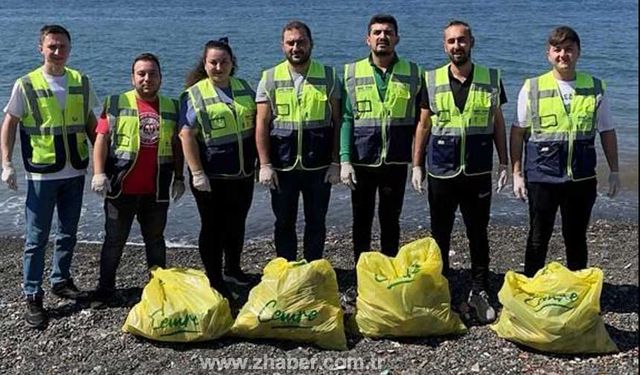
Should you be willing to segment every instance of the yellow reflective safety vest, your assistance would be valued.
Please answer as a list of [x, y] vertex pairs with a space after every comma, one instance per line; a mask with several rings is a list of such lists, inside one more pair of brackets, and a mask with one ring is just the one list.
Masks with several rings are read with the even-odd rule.
[[333, 132], [331, 120], [331, 106], [329, 102], [329, 97], [335, 85], [336, 75], [334, 69], [312, 60], [303, 81], [301, 92], [297, 95], [287, 60], [271, 69], [264, 71], [262, 76], [269, 99], [273, 117], [270, 129], [270, 160], [273, 167], [278, 170], [292, 170], [298, 166], [303, 169], [312, 170], [326, 167], [332, 162]]
[[530, 128], [530, 135], [526, 141], [525, 154], [525, 170], [527, 181], [535, 182], [558, 183], [596, 178], [596, 164], [595, 137], [597, 129], [597, 97], [604, 94], [606, 87], [604, 82], [590, 75], [580, 72], [576, 73], [575, 93], [571, 101], [570, 110], [566, 109], [556, 80], [551, 72], [525, 81], [525, 89], [528, 94], [527, 115], [527, 123]]
[[27, 102], [24, 115], [21, 119], [20, 131], [21, 147], [25, 170], [34, 173], [54, 173], [63, 169], [68, 160], [72, 167], [79, 170], [87, 168], [89, 159], [89, 150], [87, 141], [86, 126], [88, 122], [90, 110], [89, 105], [89, 83], [88, 78], [77, 71], [69, 68], [64, 68], [67, 79], [66, 105], [63, 111], [43, 74], [43, 70], [42, 66], [19, 79], [19, 86], [23, 92]]
[[380, 99], [373, 69], [368, 57], [354, 63], [345, 65], [345, 86], [348, 97], [352, 105], [354, 121], [351, 161], [354, 165], [375, 166], [386, 164], [403, 164], [410, 163], [412, 158], [412, 144], [416, 123], [416, 98], [420, 88], [421, 70], [415, 63], [400, 59], [394, 64], [386, 91], [384, 101]]
[[500, 71], [475, 64], [473, 66], [473, 75], [464, 109], [461, 113], [456, 105], [449, 78], [449, 64], [440, 68], [425, 73], [425, 79], [431, 112], [433, 112], [431, 134], [427, 149], [428, 170], [430, 175], [434, 177], [447, 178], [454, 177], [462, 173], [466, 175], [478, 175], [491, 173], [493, 162], [494, 111], [500, 107]]
[[[110, 145], [105, 168], [105, 173], [110, 181], [111, 191], [106, 198], [116, 198], [122, 193], [122, 183], [129, 172], [135, 165], [140, 147], [140, 122], [135, 89], [122, 94], [111, 96], [105, 100], [105, 107], [110, 129]], [[159, 202], [169, 201], [169, 193], [174, 167], [174, 159], [172, 143], [176, 134], [179, 103], [175, 100], [159, 95], [159, 106], [160, 128], [157, 158], [156, 199]]]
[[200, 146], [200, 157], [206, 174], [210, 177], [240, 177], [249, 176], [254, 173], [256, 161], [255, 130], [255, 122], [256, 106], [253, 91], [246, 81], [231, 77], [230, 82], [233, 102], [230, 106], [222, 101], [209, 78], [203, 79], [187, 89], [186, 93], [196, 114], [199, 127], [198, 139]]

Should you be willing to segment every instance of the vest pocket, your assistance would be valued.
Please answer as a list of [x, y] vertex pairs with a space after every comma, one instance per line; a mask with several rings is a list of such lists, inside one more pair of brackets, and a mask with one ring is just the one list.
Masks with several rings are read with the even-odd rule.
[[493, 162], [493, 150], [492, 135], [483, 134], [481, 135], [471, 135], [466, 137], [465, 164], [465, 171], [470, 174], [486, 172], [491, 171]]
[[372, 126], [354, 126], [353, 161], [354, 163], [363, 164], [377, 164], [380, 159], [380, 154], [382, 146], [381, 133], [380, 127]]
[[54, 164], [56, 160], [56, 154], [54, 144], [54, 136], [48, 135], [31, 135], [30, 140], [31, 148], [33, 149], [32, 160], [33, 164]]
[[460, 164], [460, 137], [454, 136], [432, 135], [429, 145], [428, 159], [430, 172], [436, 175], [440, 175], [453, 174]]
[[302, 152], [302, 163], [304, 167], [314, 168], [327, 165], [331, 162], [332, 138], [333, 140], [332, 134], [333, 128], [329, 127], [317, 129], [310, 129], [303, 131]]
[[297, 132], [292, 129], [294, 128], [272, 128], [270, 134], [270, 157], [272, 165], [277, 168], [281, 168], [291, 166], [295, 162], [297, 154]]
[[596, 157], [596, 152], [593, 138], [588, 140], [576, 140], [574, 143], [572, 166], [573, 177], [577, 179], [590, 177], [595, 175]]
[[538, 142], [533, 143], [533, 147], [529, 147], [528, 151], [533, 152], [530, 159], [534, 163], [533, 167], [539, 172], [545, 175], [557, 177], [560, 177], [564, 175], [564, 168], [566, 164], [566, 155], [563, 151], [563, 143], [559, 142]]

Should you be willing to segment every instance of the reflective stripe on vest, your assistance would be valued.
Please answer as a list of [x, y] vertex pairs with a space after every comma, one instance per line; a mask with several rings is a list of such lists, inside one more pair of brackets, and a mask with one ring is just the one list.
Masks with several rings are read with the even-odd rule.
[[85, 127], [88, 121], [89, 111], [89, 85], [88, 78], [77, 71], [69, 68], [65, 68], [67, 82], [66, 99], [64, 112], [45, 78], [42, 67], [31, 72], [19, 80], [19, 85], [23, 92], [27, 103], [20, 127], [22, 152], [25, 168], [28, 172], [39, 173], [53, 173], [62, 170], [68, 160], [73, 168], [81, 170], [87, 168], [89, 157], [89, 151]]
[[441, 68], [424, 73], [432, 116], [431, 136], [428, 145], [428, 152], [429, 174], [434, 177], [447, 178], [454, 177], [462, 173], [466, 175], [478, 175], [491, 173], [493, 160], [494, 111], [500, 107], [500, 71], [474, 64], [473, 76], [464, 109], [461, 113], [456, 105], [449, 78], [449, 63]]
[[335, 70], [311, 59], [299, 96], [296, 92], [287, 61], [283, 62], [275, 67], [264, 72], [262, 78], [269, 96], [273, 119], [270, 131], [270, 160], [274, 168], [278, 170], [292, 170], [299, 162], [301, 168], [310, 170], [323, 168], [331, 164], [331, 157], [333, 134], [329, 96], [335, 85]]
[[228, 105], [221, 100], [210, 79], [206, 78], [191, 86], [187, 91], [191, 103], [195, 111], [201, 132], [199, 134], [201, 159], [208, 176], [223, 177], [248, 176], [254, 172], [256, 155], [255, 146], [255, 119], [256, 107], [252, 88], [243, 80], [230, 77], [230, 83], [232, 93], [233, 105]]
[[348, 97], [352, 105], [354, 124], [351, 162], [356, 165], [377, 166], [384, 164], [405, 164], [411, 162], [411, 145], [415, 128], [415, 115], [416, 96], [420, 88], [421, 71], [416, 64], [400, 59], [394, 64], [383, 101], [380, 97], [373, 70], [368, 57], [354, 63], [345, 65], [345, 86]]
[[[105, 108], [110, 130], [110, 146], [105, 171], [110, 181], [111, 191], [107, 198], [116, 198], [122, 193], [122, 184], [127, 175], [134, 166], [136, 162], [140, 145], [140, 122], [137, 104], [137, 97], [134, 89], [125, 93], [107, 98], [105, 102]], [[159, 202], [169, 201], [169, 189], [173, 172], [174, 162], [172, 143], [175, 135], [178, 116], [178, 101], [159, 95], [160, 124], [157, 159], [156, 198]]]
[[540, 182], [559, 183], [571, 180], [576, 181], [595, 178], [596, 153], [595, 148], [595, 137], [597, 129], [597, 96], [603, 95], [606, 87], [603, 81], [582, 72], [576, 72], [575, 93], [571, 100], [569, 112], [565, 107], [557, 82], [551, 71], [540, 76], [526, 81], [525, 86], [528, 93], [527, 122], [531, 130], [526, 146], [525, 163], [528, 182]]

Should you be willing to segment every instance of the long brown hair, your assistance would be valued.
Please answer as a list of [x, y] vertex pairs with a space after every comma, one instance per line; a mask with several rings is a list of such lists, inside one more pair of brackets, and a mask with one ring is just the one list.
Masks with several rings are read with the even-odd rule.
[[204, 67], [204, 61], [206, 58], [207, 53], [209, 49], [218, 49], [226, 51], [231, 58], [233, 66], [229, 75], [233, 76], [237, 68], [237, 62], [231, 48], [228, 43], [228, 39], [226, 37], [218, 40], [209, 40], [204, 46], [202, 55], [195, 67], [187, 73], [185, 84], [185, 89], [190, 87], [208, 76]]

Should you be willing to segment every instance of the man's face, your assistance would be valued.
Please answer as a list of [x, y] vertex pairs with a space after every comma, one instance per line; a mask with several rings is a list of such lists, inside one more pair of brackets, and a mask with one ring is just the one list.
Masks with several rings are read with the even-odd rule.
[[366, 42], [373, 54], [379, 56], [387, 56], [392, 55], [395, 51], [395, 47], [399, 41], [399, 37], [392, 24], [382, 23], [371, 24], [369, 32], [366, 39]]
[[466, 29], [463, 25], [454, 25], [447, 28], [444, 32], [444, 49], [450, 60], [455, 66], [462, 66], [470, 60], [471, 56], [471, 50], [473, 46], [473, 40], [468, 33]]
[[158, 67], [154, 61], [146, 60], [140, 60], [135, 63], [132, 75], [132, 84], [140, 97], [144, 99], [150, 99], [155, 98], [160, 88], [161, 82], [161, 75]]
[[283, 35], [282, 45], [282, 49], [289, 63], [294, 66], [303, 65], [310, 59], [312, 48], [311, 42], [303, 29], [291, 29], [285, 31]]
[[555, 46], [548, 46], [547, 51], [547, 57], [549, 62], [556, 71], [563, 73], [571, 73], [575, 71], [576, 65], [580, 55], [580, 50], [576, 42], [572, 41], [565, 41]]
[[65, 67], [67, 61], [70, 54], [71, 45], [69, 40], [65, 34], [49, 33], [44, 37], [39, 46], [39, 50], [44, 59], [44, 64], [61, 69]]

